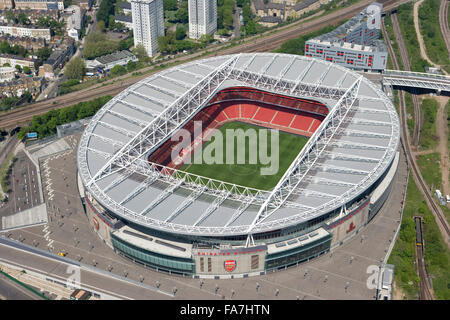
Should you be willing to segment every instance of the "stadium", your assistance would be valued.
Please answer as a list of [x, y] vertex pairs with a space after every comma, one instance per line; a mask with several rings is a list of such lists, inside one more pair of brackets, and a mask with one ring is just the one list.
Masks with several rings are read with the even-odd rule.
[[[325, 61], [303, 56], [269, 53], [252, 53], [215, 57], [191, 62], [156, 73], [128, 88], [109, 101], [92, 119], [86, 127], [80, 140], [77, 157], [80, 193], [92, 228], [117, 253], [146, 266], [160, 271], [194, 277], [217, 278], [248, 277], [287, 268], [324, 254], [357, 234], [377, 213], [389, 194], [398, 164], [399, 119], [392, 102], [377, 86], [359, 74], [344, 67]], [[184, 164], [187, 155], [202, 154], [208, 145], [206, 134], [211, 128], [225, 133], [225, 128], [279, 131], [279, 169], [277, 174], [270, 176], [259, 175], [262, 163], [243, 165], [207, 164]], [[182, 130], [191, 134], [191, 142], [173, 154], [179, 140], [173, 138]], [[199, 122], [203, 123], [200, 132], [194, 125]]]

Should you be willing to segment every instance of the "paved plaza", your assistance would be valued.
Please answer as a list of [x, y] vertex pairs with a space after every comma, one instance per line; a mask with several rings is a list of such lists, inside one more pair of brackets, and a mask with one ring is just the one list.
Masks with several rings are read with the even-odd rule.
[[[144, 267], [118, 255], [99, 238], [89, 224], [80, 199], [76, 176], [76, 148], [80, 134], [63, 138], [71, 148], [39, 159], [45, 201], [48, 213], [48, 222], [44, 225], [8, 231], [0, 233], [8, 237], [53, 253], [64, 252], [70, 258], [107, 274], [115, 275], [125, 281], [132, 280], [134, 284], [120, 286], [106, 276], [95, 276], [95, 273], [85, 273], [85, 280], [90, 283], [95, 283], [96, 287], [131, 298], [156, 299], [337, 299], [375, 299], [376, 290], [367, 288], [367, 280], [371, 274], [367, 272], [369, 265], [379, 266], [385, 257], [400, 221], [401, 204], [403, 197], [407, 175], [404, 155], [400, 151], [400, 159], [397, 175], [386, 203], [375, 218], [355, 236], [329, 253], [318, 258], [291, 268], [262, 276], [239, 279], [219, 280], [186, 278], [157, 272]], [[38, 270], [51, 270], [51, 274], [67, 278], [66, 267], [60, 266], [50, 266], [50, 262], [42, 262], [42, 268], [38, 264], [40, 260], [35, 259], [27, 261], [24, 257], [23, 265], [31, 264]], [[140, 287], [135, 283], [142, 283], [149, 288]], [[150, 286], [159, 290], [149, 290]], [[176, 293], [172, 294], [175, 287]]]

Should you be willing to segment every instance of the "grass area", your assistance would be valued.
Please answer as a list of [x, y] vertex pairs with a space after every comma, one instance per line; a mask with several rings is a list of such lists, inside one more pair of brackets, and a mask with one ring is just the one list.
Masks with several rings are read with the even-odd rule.
[[425, 261], [428, 272], [432, 280], [433, 288], [437, 299], [442, 300], [450, 300], [450, 291], [448, 286], [450, 282], [450, 250], [443, 239], [438, 226], [432, 213], [427, 209], [423, 214], [424, 218], [423, 223], [424, 226], [423, 231], [425, 254]]
[[[403, 70], [403, 64], [400, 56], [398, 44], [396, 40], [395, 39], [395, 35], [393, 27], [392, 20], [390, 15], [386, 15], [384, 18], [384, 22], [385, 28], [391, 42], [400, 70]], [[394, 69], [393, 67], [392, 58], [388, 58], [388, 69]]]
[[420, 30], [426, 49], [427, 54], [430, 60], [440, 65], [447, 71], [450, 72], [450, 62], [448, 56], [447, 48], [442, 35], [438, 21], [439, 21], [439, 14], [440, 0], [426, 0], [419, 6], [419, 22]]
[[407, 3], [398, 7], [397, 11], [399, 23], [408, 53], [410, 61], [411, 67], [411, 71], [424, 72], [424, 66], [431, 66], [426, 60], [422, 59], [418, 51], [419, 49], [419, 45], [416, 32], [415, 33], [413, 14], [413, 3]]
[[442, 175], [440, 169], [440, 153], [438, 152], [418, 156], [417, 164], [418, 164], [422, 175], [431, 190], [432, 185], [434, 189], [442, 189]]
[[412, 96], [408, 92], [404, 92], [405, 97], [405, 101], [407, 117], [406, 121], [407, 123], [409, 133], [411, 137], [413, 136], [415, 120], [414, 106], [412, 100]]
[[0, 181], [2, 189], [5, 194], [11, 192], [9, 179], [11, 172], [11, 168], [16, 159], [14, 155], [14, 153], [10, 153], [3, 162], [0, 167]]
[[[436, 152], [425, 155], [420, 155], [417, 162], [419, 166], [421, 173], [433, 195], [434, 195], [434, 190], [438, 189], [442, 191], [442, 174], [440, 168], [440, 153]], [[440, 205], [439, 201], [435, 198], [437, 204], [441, 207], [448, 222], [450, 223], [450, 209], [446, 206]]]
[[421, 108], [421, 113], [423, 116], [423, 123], [421, 127], [420, 138], [420, 145], [423, 150], [430, 149], [434, 149], [438, 142], [438, 138], [436, 135], [436, 129], [435, 122], [437, 111], [439, 108], [439, 104], [435, 99], [431, 98], [427, 98], [422, 101], [420, 108]]
[[[231, 132], [227, 130], [242, 130], [246, 133], [255, 132], [255, 137], [259, 137], [261, 130], [266, 128], [235, 121], [225, 124], [218, 131], [223, 135], [219, 135], [203, 145], [202, 150], [197, 150], [197, 152], [202, 152], [203, 157], [210, 154], [214, 156], [217, 154], [213, 150], [216, 146], [218, 150], [223, 151], [222, 164], [218, 163], [206, 164], [186, 164], [180, 169], [191, 173], [248, 187], [263, 190], [269, 190], [274, 187], [308, 140], [310, 138], [279, 131], [279, 143], [274, 145], [278, 147], [279, 154], [272, 154], [272, 135], [267, 132], [267, 155], [274, 158], [273, 164], [276, 164], [276, 159], [279, 158], [279, 168], [274, 174], [266, 175], [261, 175], [261, 169], [269, 167], [271, 164], [263, 164], [258, 154], [256, 163], [250, 161], [250, 155], [257, 154], [261, 147], [258, 140], [245, 137], [245, 162], [242, 164], [238, 164], [238, 153], [243, 151], [239, 139], [233, 138], [233, 145], [227, 144], [226, 136]], [[232, 150], [234, 144], [233, 164], [226, 164], [226, 152]], [[238, 144], [241, 148], [238, 151]]]

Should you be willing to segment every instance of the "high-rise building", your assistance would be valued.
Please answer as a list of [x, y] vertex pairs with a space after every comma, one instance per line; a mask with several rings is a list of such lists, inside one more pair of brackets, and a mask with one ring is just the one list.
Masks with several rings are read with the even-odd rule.
[[189, 37], [196, 39], [200, 38], [203, 34], [214, 34], [217, 30], [217, 0], [189, 0], [188, 4], [189, 10]]
[[153, 56], [156, 54], [158, 47], [157, 38], [165, 35], [164, 30], [164, 23], [163, 0], [131, 0], [131, 6], [134, 35], [134, 46], [142, 44], [149, 56]]

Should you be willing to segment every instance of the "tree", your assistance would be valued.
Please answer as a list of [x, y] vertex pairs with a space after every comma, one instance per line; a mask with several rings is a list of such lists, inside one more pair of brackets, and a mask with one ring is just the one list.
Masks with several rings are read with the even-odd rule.
[[4, 62], [3, 67], [11, 67], [10, 63], [5, 63]]
[[176, 11], [175, 16], [178, 22], [183, 23], [187, 23], [188, 21], [188, 3], [187, 1], [183, 1], [180, 6], [178, 10]]
[[95, 32], [91, 32], [86, 38], [85, 42], [85, 46], [83, 50], [83, 57], [87, 59], [91, 59], [107, 54], [114, 52], [118, 50], [120, 46], [119, 41], [110, 40], [107, 35], [97, 31]]
[[181, 40], [185, 38], [186, 36], [186, 30], [184, 26], [182, 25], [178, 25], [176, 29], [176, 36], [175, 36], [177, 40]]
[[31, 23], [29, 19], [28, 20], [28, 16], [23, 12], [20, 12], [18, 15], [17, 19], [19, 23], [19, 24], [26, 25]]
[[66, 64], [65, 71], [65, 75], [70, 79], [76, 79], [81, 80], [85, 74], [86, 72], [86, 66], [83, 60], [79, 57], [76, 57], [72, 59]]
[[18, 72], [22, 72], [22, 69], [20, 65], [16, 64], [15, 67]]
[[131, 60], [129, 61], [128, 62], [126, 68], [128, 72], [130, 72], [136, 69], [136, 62], [135, 62]]
[[108, 28], [110, 29], [114, 29], [116, 27], [115, 24], [115, 19], [114, 15], [109, 15]]
[[[148, 56], [146, 51], [143, 45], [141, 44], [137, 44], [133, 51], [133, 52], [138, 59], [140, 60], [147, 57]], [[159, 44], [159, 40], [158, 38], [158, 42]]]
[[173, 11], [177, 9], [177, 0], [163, 0], [163, 4], [164, 10]]
[[97, 27], [98, 31], [103, 32], [105, 32], [106, 26], [104, 21], [102, 20], [101, 20], [97, 22]]
[[24, 73], [29, 74], [31, 73], [31, 71], [29, 67], [28, 66], [24, 66], [23, 71]]
[[98, 9], [96, 17], [98, 22], [103, 21], [105, 25], [105, 27], [110, 27], [109, 24], [109, 17], [110, 15], [114, 15], [114, 11], [115, 5], [116, 0], [102, 0]]
[[15, 22], [16, 19], [15, 16], [14, 12], [11, 10], [9, 10], [5, 12], [5, 16], [9, 23], [10, 22]]
[[40, 48], [36, 51], [36, 56], [42, 61], [46, 61], [48, 59], [52, 52], [51, 48], [47, 46]]
[[126, 73], [127, 71], [125, 67], [121, 65], [116, 65], [110, 70], [110, 74], [113, 76], [122, 75]]

